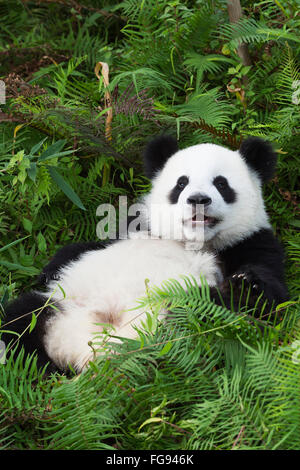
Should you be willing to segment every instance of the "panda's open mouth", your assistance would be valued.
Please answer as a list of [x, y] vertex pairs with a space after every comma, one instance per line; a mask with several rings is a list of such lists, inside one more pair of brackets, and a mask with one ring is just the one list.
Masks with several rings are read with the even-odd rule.
[[208, 226], [212, 226], [216, 224], [218, 221], [219, 220], [213, 217], [203, 214], [195, 213], [191, 219], [190, 220], [192, 221], [192, 225], [194, 226], [197, 224], [203, 224]]

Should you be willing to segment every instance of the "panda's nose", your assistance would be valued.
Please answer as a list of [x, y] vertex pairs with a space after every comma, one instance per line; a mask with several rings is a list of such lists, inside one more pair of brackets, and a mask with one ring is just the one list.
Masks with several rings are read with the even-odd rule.
[[205, 194], [199, 193], [197, 193], [192, 195], [187, 199], [187, 203], [190, 204], [194, 205], [198, 204], [202, 204], [206, 206], [210, 205], [212, 203], [212, 199], [208, 196]]

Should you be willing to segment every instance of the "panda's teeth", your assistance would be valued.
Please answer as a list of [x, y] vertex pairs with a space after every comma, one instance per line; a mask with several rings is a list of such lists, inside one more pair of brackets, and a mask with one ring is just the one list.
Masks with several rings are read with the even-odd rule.
[[203, 214], [197, 214], [197, 213], [193, 215], [193, 216], [190, 220], [195, 223], [202, 223], [206, 225], [209, 225], [215, 222], [215, 220], [213, 217], [207, 216]]

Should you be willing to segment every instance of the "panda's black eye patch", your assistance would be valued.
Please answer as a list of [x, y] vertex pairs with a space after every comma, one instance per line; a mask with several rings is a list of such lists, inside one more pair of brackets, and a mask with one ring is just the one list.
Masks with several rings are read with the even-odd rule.
[[221, 176], [218, 176], [214, 178], [213, 183], [223, 198], [226, 203], [231, 203], [235, 202], [236, 198], [236, 193], [233, 188], [229, 185], [228, 181], [225, 177]]
[[190, 179], [186, 176], [182, 176], [178, 179], [177, 184], [177, 186], [182, 189], [188, 184], [189, 180]]
[[178, 200], [180, 194], [187, 185], [189, 183], [189, 179], [187, 176], [183, 175], [184, 176], [179, 177], [175, 186], [171, 191], [169, 195], [169, 199], [171, 204], [176, 204]]
[[214, 179], [214, 185], [218, 188], [216, 189], [225, 190], [228, 186], [228, 182], [226, 178], [221, 176], [219, 176]]

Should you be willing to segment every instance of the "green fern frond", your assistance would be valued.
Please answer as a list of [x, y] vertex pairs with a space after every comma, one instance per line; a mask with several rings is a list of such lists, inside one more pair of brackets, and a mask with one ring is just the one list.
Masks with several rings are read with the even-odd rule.
[[204, 72], [218, 73], [224, 68], [226, 64], [231, 64], [233, 63], [232, 59], [227, 58], [221, 55], [213, 54], [202, 55], [192, 52], [187, 54], [185, 59], [184, 64], [192, 68], [196, 69], [198, 74], [197, 77], [199, 83], [202, 79]]
[[222, 94], [218, 88], [208, 90], [202, 89], [201, 92], [194, 93], [185, 104], [173, 106], [180, 120], [184, 121], [195, 122], [202, 120], [207, 124], [219, 129], [226, 126], [230, 121], [231, 106], [224, 100]]
[[215, 31], [218, 19], [218, 15], [211, 6], [207, 5], [194, 11], [193, 14], [185, 19], [185, 23], [175, 35], [175, 41], [180, 49], [187, 52], [194, 50], [196, 51], [206, 46]]
[[300, 38], [288, 29], [279, 28], [277, 29], [268, 27], [267, 25], [252, 18], [243, 18], [236, 23], [223, 25], [221, 29], [221, 33], [226, 39], [230, 41], [233, 47], [237, 47], [242, 43], [259, 43], [273, 40], [280, 41], [290, 41], [298, 43], [300, 42]]
[[[282, 64], [276, 78], [277, 82], [278, 90], [275, 94], [274, 101], [280, 104], [284, 104], [291, 105], [293, 102], [293, 96], [297, 89], [297, 85], [300, 86], [300, 69], [299, 65], [296, 61], [290, 48], [287, 47], [284, 54], [282, 58]], [[300, 101], [298, 96], [298, 105]]]

